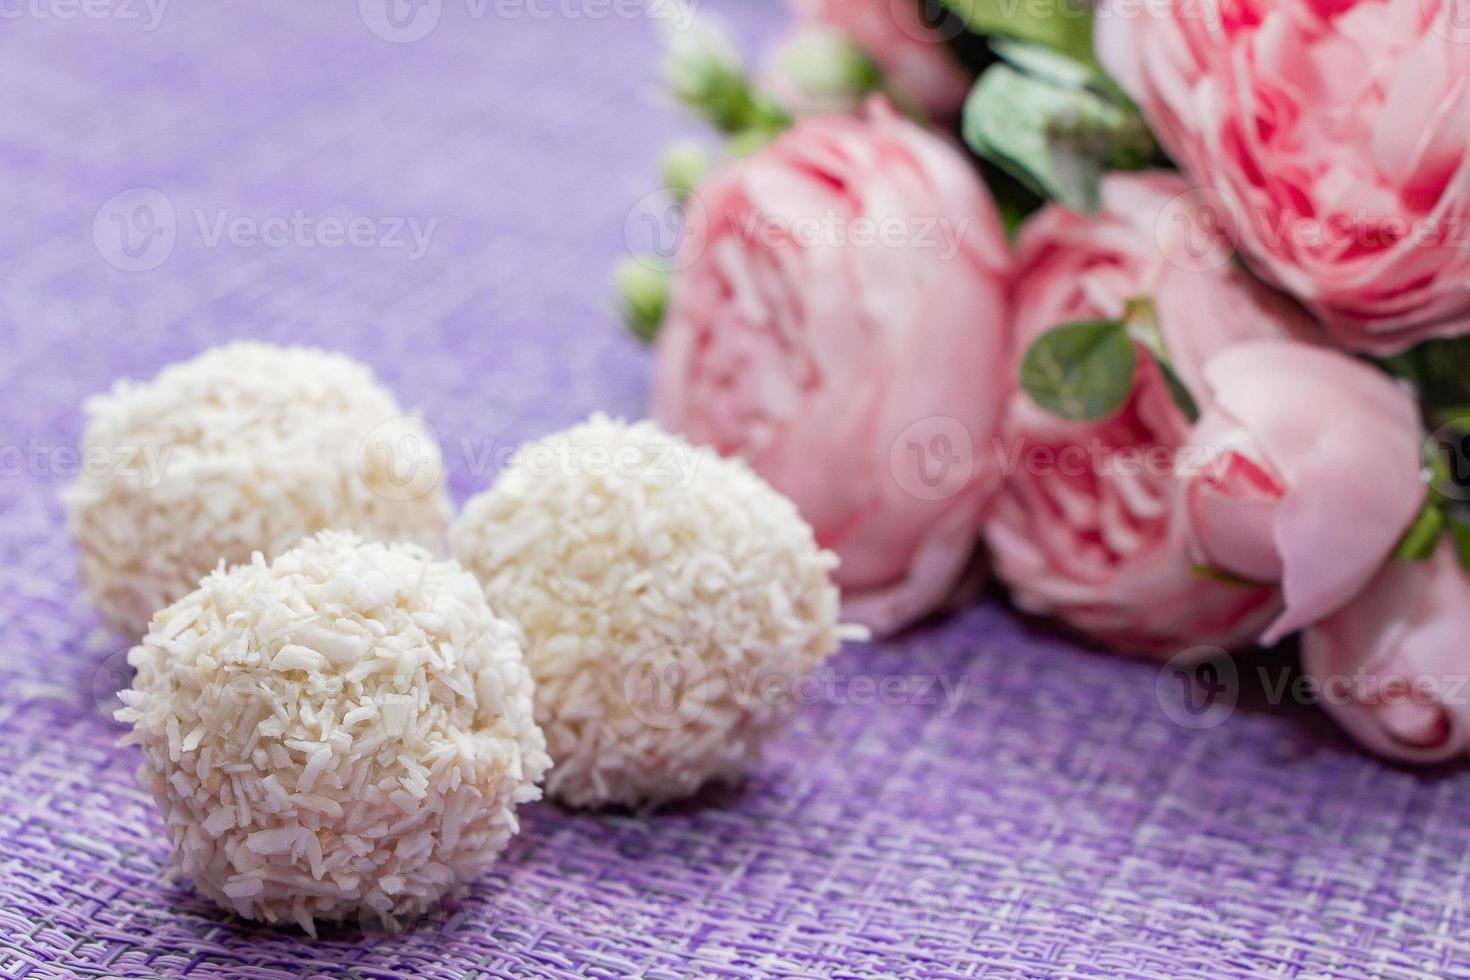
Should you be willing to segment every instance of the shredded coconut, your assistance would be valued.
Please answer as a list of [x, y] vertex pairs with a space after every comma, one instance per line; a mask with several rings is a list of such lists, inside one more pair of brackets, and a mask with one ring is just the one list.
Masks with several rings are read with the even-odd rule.
[[314, 921], [348, 918], [395, 928], [484, 870], [517, 830], [514, 806], [540, 797], [539, 783], [551, 762], [533, 716], [531, 679], [522, 660], [519, 630], [493, 615], [474, 576], [414, 545], [366, 543], [349, 532], [323, 532], [268, 563], [258, 552], [249, 564], [218, 570], [154, 619], [149, 633], [128, 657], [137, 674], [116, 716], [134, 728], [121, 742], [143, 747], [138, 779], [162, 809], [175, 867], [221, 907], [267, 922], [293, 921], [314, 935]]
[[440, 446], [430, 428], [407, 415], [365, 366], [339, 353], [239, 341], [168, 367], [149, 382], [119, 381], [110, 392], [88, 399], [80, 478], [64, 494], [87, 594], [111, 625], [134, 637], [141, 635], [153, 613], [188, 592], [221, 560], [244, 563], [257, 549], [270, 558], [323, 528], [352, 529], [372, 539], [410, 541], [439, 551], [451, 511], [440, 477]]
[[491, 489], [471, 500], [449, 532], [453, 553], [482, 580], [493, 608], [516, 621], [527, 634], [526, 660], [536, 682], [535, 705], [556, 766], [547, 783], [547, 793], [575, 806], [650, 804], [689, 795], [708, 780], [732, 780], [743, 772], [791, 705], [769, 695], [771, 679], [789, 680], [810, 671], [858, 630], [837, 625], [839, 595], [828, 576], [838, 560], [820, 548], [794, 506], [742, 463], [694, 448], [649, 422], [626, 424], [601, 417], [521, 448]]

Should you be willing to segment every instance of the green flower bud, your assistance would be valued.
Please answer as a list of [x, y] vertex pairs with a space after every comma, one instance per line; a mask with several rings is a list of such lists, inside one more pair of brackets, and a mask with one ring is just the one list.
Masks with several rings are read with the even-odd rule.
[[663, 319], [672, 277], [672, 270], [667, 262], [655, 256], [643, 255], [627, 258], [620, 263], [613, 274], [613, 284], [621, 317], [626, 327], [642, 341], [651, 342], [656, 335]]
[[749, 126], [754, 116], [754, 104], [740, 53], [722, 27], [706, 18], [698, 21], [689, 30], [671, 33], [664, 68], [668, 84], [677, 100], [722, 131], [728, 132]]
[[840, 32], [822, 29], [802, 31], [789, 41], [780, 52], [776, 65], [802, 105], [827, 106], [836, 111], [855, 104], [864, 96], [882, 87], [882, 73], [865, 49]]
[[739, 52], [723, 28], [707, 17], [695, 22], [689, 30], [671, 32], [664, 68], [666, 79], [677, 100], [723, 133], [734, 133], [753, 128], [781, 129], [790, 124], [789, 116], [771, 100], [755, 92], [748, 78]]
[[681, 205], [710, 168], [709, 155], [700, 143], [690, 140], [680, 140], [668, 145], [660, 155], [659, 166], [662, 184]]

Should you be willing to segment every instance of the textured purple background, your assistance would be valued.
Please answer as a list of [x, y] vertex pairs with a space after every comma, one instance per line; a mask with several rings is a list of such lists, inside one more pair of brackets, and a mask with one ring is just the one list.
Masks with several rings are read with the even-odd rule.
[[[1193, 731], [1169, 721], [1153, 667], [1087, 652], [1029, 629], [990, 604], [891, 644], [847, 651], [835, 664], [840, 675], [926, 674], [965, 685], [961, 706], [827, 703], [806, 707], [743, 790], [653, 817], [573, 815], [538, 804], [503, 862], [454, 910], [398, 938], [336, 930], [317, 943], [232, 920], [158, 875], [165, 855], [157, 820], [99, 703], [118, 685], [116, 644], [77, 603], [76, 573], [56, 497], [78, 436], [82, 396], [234, 336], [311, 342], [346, 350], [374, 365], [406, 403], [426, 409], [446, 444], [458, 498], [488, 481], [471, 459], [578, 419], [593, 409], [642, 414], [648, 360], [605, 310], [604, 274], [623, 251], [626, 214], [651, 189], [655, 146], [682, 126], [656, 99], [654, 27], [644, 19], [595, 19], [596, 0], [569, 0], [572, 17], [475, 18], [466, 0], [446, 0], [438, 28], [418, 43], [390, 44], [370, 33], [350, 0], [175, 3], [151, 32], [141, 1], [103, 0], [102, 16], [62, 20], [68, 0], [20, 0], [0, 24], [0, 586], [0, 975], [15, 976], [339, 977], [682, 974], [1396, 977], [1469, 974], [1470, 776], [1406, 773], [1359, 756], [1313, 710], [1240, 709], [1222, 726]], [[194, 210], [255, 218], [293, 214], [438, 219], [428, 254], [414, 262], [400, 249], [207, 246]], [[94, 244], [94, 218], [110, 197], [139, 186], [161, 190], [177, 214], [176, 247], [151, 272], [119, 272]], [[752, 39], [771, 35], [782, 17], [774, 3], [718, 3]]]

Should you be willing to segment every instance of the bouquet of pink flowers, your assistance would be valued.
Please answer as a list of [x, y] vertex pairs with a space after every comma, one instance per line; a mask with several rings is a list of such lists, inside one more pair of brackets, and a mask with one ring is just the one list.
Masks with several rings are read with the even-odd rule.
[[1299, 638], [1303, 668], [1323, 704], [1362, 745], [1392, 758], [1429, 762], [1465, 754], [1470, 741], [1470, 357], [1470, 33], [1452, 0], [1106, 0], [1084, 7], [1067, 0], [793, 0], [795, 27], [752, 71], [709, 17], [671, 39], [666, 73], [675, 96], [721, 134], [717, 163], [685, 142], [668, 149], [662, 167], [682, 233], [676, 250], [631, 259], [616, 276], [626, 320], [655, 346], [654, 415], [669, 428], [748, 462], [798, 506], [823, 545], [838, 553], [846, 615], [889, 634], [963, 598], [988, 568], [1017, 604], [1112, 649], [1187, 660]]

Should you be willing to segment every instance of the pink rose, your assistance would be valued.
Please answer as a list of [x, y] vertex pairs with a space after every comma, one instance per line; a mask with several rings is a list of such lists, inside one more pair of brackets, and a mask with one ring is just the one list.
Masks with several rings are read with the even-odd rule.
[[865, 50], [877, 65], [893, 93], [902, 100], [908, 100], [935, 119], [947, 119], [958, 114], [974, 81], [948, 50], [943, 38], [921, 20], [919, 4], [910, 0], [791, 0], [797, 19], [796, 31], [825, 28], [841, 32]]
[[1363, 588], [1394, 549], [1423, 504], [1427, 490], [1421, 475], [1422, 434], [1413, 393], [1374, 367], [1340, 352], [1289, 341], [1261, 341], [1236, 346], [1213, 357], [1203, 369], [1212, 404], [1201, 416], [1189, 440], [1202, 451], [1201, 465], [1185, 478], [1192, 540], [1203, 563], [1251, 580], [1281, 584], [1286, 608], [1261, 639], [1269, 644], [1330, 614]]
[[1470, 332], [1470, 46], [1452, 25], [1453, 0], [1366, 0], [1359, 2], [1224, 0], [1220, 4], [1175, 0], [1140, 5], [1123, 0], [1108, 0], [1098, 15], [1096, 45], [1101, 63], [1139, 104], [1156, 134], [1183, 169], [1211, 189], [1213, 209], [1259, 272], [1310, 305], [1342, 346], [1377, 354], [1392, 354], [1427, 338]]
[[[1020, 390], [1010, 400], [1002, 436], [1008, 479], [985, 531], [997, 574], [1009, 584], [1018, 607], [1055, 618], [1115, 648], [1166, 655], [1197, 644], [1236, 648], [1251, 642], [1278, 609], [1275, 589], [1246, 587], [1202, 576], [1192, 569], [1176, 467], [1191, 462], [1186, 453], [1190, 423], [1174, 401], [1155, 362], [1140, 353], [1132, 395], [1117, 414], [1100, 422], [1071, 422], [1047, 413]], [[1216, 254], [1190, 254], [1197, 229], [1176, 224], [1164, 208], [1186, 185], [1175, 173], [1113, 174], [1103, 180], [1101, 211], [1090, 219], [1051, 205], [1026, 222], [1019, 241], [1020, 270], [1015, 298], [1017, 359], [1031, 342], [1051, 328], [1071, 321], [1121, 318], [1130, 299], [1151, 298], [1173, 370], [1201, 408], [1209, 404], [1201, 367], [1217, 351], [1246, 340], [1287, 336], [1312, 330], [1301, 311]]]
[[986, 452], [1008, 384], [1007, 299], [1010, 258], [993, 203], [964, 156], [876, 100], [862, 117], [808, 117], [754, 156], [732, 161], [697, 188], [687, 213], [686, 238], [657, 347], [653, 407], [660, 423], [724, 454], [739, 454], [799, 507], [822, 545], [838, 552], [847, 614], [885, 633], [931, 610], [946, 597], [974, 551], [981, 515], [1000, 477]]
[[1389, 561], [1356, 600], [1303, 634], [1303, 668], [1317, 690], [1317, 699], [1357, 742], [1384, 756], [1408, 762], [1437, 762], [1465, 754], [1470, 745], [1470, 657], [1465, 645], [1470, 633], [1470, 583], [1449, 542], [1445, 540], [1431, 559], [1421, 562]]

